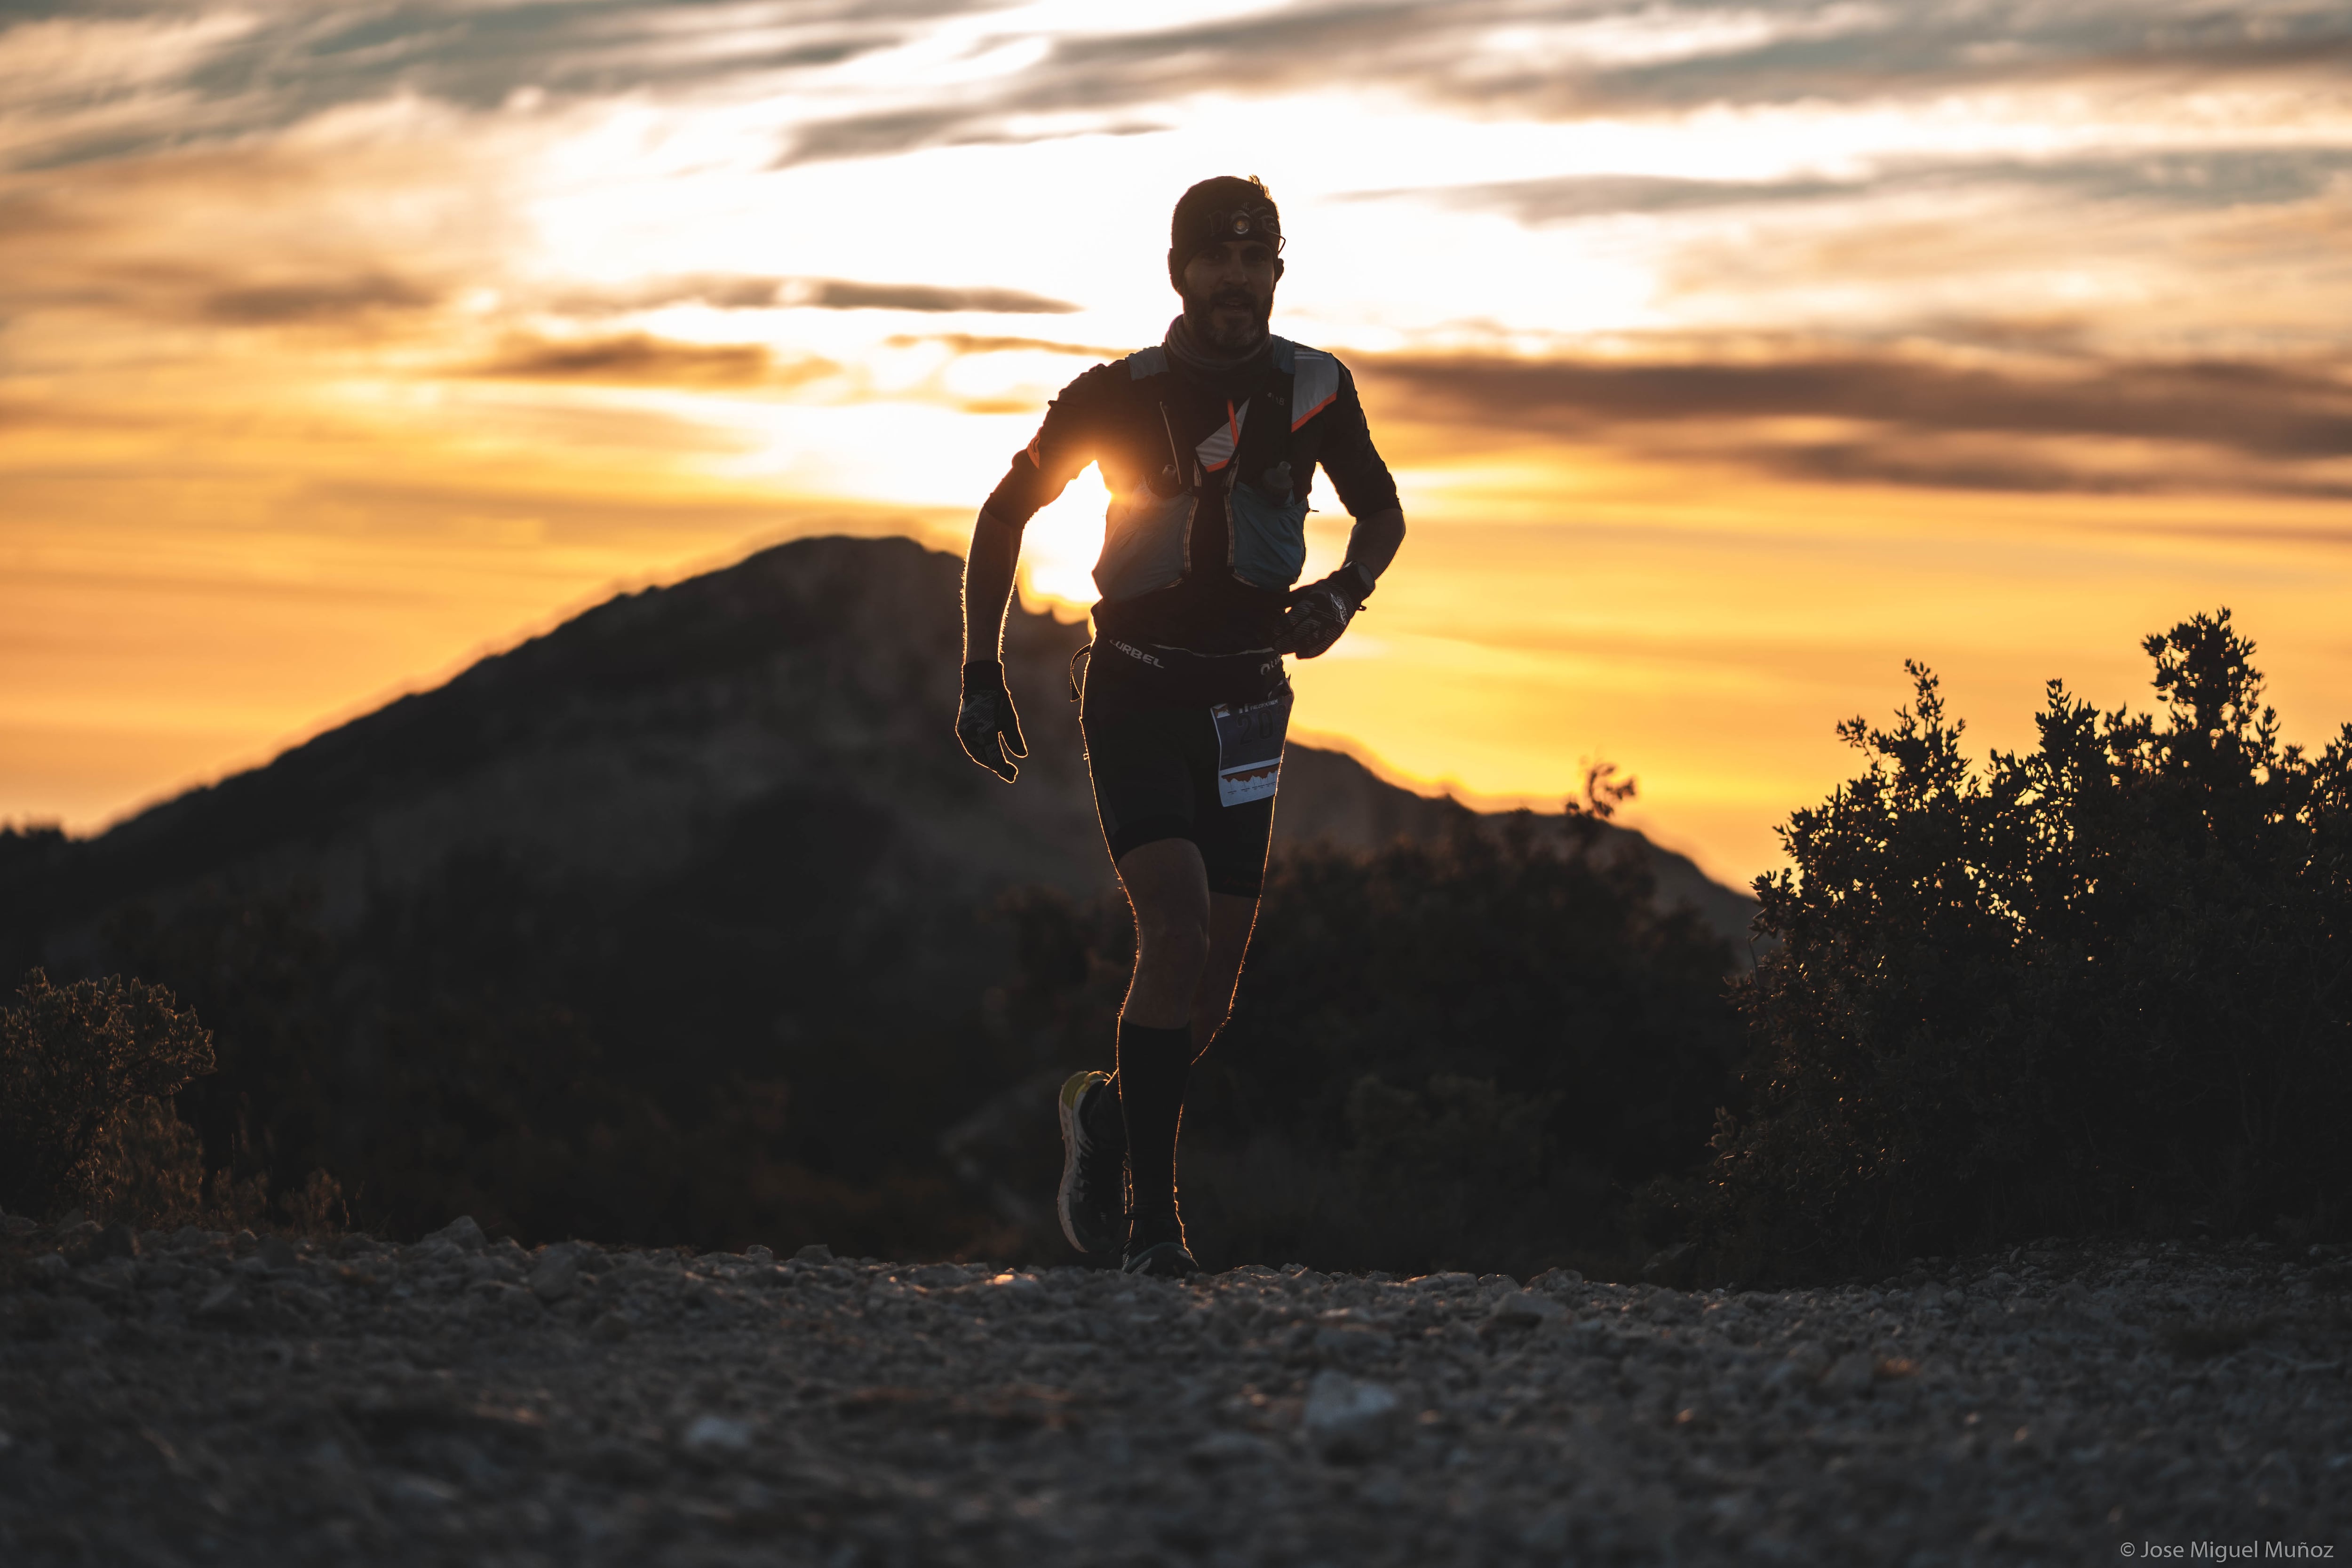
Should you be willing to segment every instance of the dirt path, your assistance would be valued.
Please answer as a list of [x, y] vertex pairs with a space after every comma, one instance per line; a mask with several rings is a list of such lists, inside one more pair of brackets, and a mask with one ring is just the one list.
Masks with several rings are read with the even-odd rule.
[[1008, 1273], [980, 1268], [489, 1246], [467, 1221], [414, 1247], [349, 1238], [321, 1252], [194, 1233], [18, 1235], [0, 1259], [0, 1563], [2103, 1563], [2199, 1542], [2344, 1551], [2352, 1547], [2352, 1397], [2344, 1262], [2248, 1242], [2208, 1252], [2096, 1245], [1922, 1268], [1889, 1288], [1698, 1294], [1548, 1275], [1528, 1286], [1454, 1274], [1402, 1282], [1251, 1268], [1179, 1286], [1071, 1269]]

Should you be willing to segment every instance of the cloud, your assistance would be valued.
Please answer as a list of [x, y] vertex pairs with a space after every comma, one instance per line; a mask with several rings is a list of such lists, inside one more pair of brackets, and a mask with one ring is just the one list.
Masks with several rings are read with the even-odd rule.
[[650, 279], [627, 289], [566, 293], [553, 301], [553, 308], [565, 314], [586, 315], [625, 313], [685, 304], [698, 304], [719, 310], [772, 308], [788, 279], [771, 275], [734, 274], [694, 274], [683, 276]]
[[439, 302], [439, 294], [413, 282], [387, 275], [371, 274], [341, 279], [226, 289], [205, 295], [200, 302], [200, 313], [208, 320], [233, 325], [271, 325], [344, 321], [378, 312], [429, 309]]
[[2352, 477], [2334, 466], [2352, 452], [2352, 384], [2322, 368], [2248, 362], [2019, 363], [1990, 366], [1895, 354], [1788, 353], [1759, 360], [1751, 347], [1724, 344], [1714, 360], [1520, 360], [1494, 357], [1350, 356], [1385, 419], [1614, 444], [1700, 460], [1724, 456], [1779, 472], [1814, 478], [1998, 489], [2221, 488], [2341, 495]]
[[[2223, 10], [2202, 0], [1906, 0], [1898, 5], [1841, 0], [1309, 0], [1172, 26], [1139, 26], [1117, 12], [1039, 38], [1027, 19], [988, 0], [707, 0], [686, 4], [633, 0], [268, 4], [193, 20], [184, 5], [19, 6], [0, 37], [0, 99], [13, 109], [0, 131], [0, 159], [43, 168], [277, 131], [339, 106], [405, 96], [482, 111], [518, 102], [751, 91], [774, 103], [845, 104], [783, 132], [782, 164], [887, 155], [914, 148], [1160, 130], [1188, 99], [1328, 89], [1334, 83], [1492, 114], [1566, 121], [1593, 114], [1676, 114], [1707, 105], [1838, 104], [1974, 88], [2062, 84], [2131, 76], [2173, 80], [2297, 71], [2332, 78], [2352, 54], [2352, 15], [2333, 0], [2256, 0]], [[943, 47], [969, 58], [1036, 43], [1035, 58], [967, 80], [923, 54]], [[843, 66], [908, 50], [908, 68], [844, 79]]]
[[481, 378], [699, 387], [791, 386], [840, 374], [840, 365], [813, 355], [779, 365], [769, 348], [756, 344], [697, 344], [633, 333], [570, 341], [552, 341], [526, 335], [509, 339], [494, 357], [467, 367], [460, 374]]
[[2023, 0], [1907, 0], [1899, 5], [1810, 0], [1743, 5], [1696, 0], [1529, 5], [1522, 0], [1462, 0], [1444, 6], [1394, 0], [1275, 5], [1255, 14], [1153, 29], [1118, 28], [1058, 36], [1036, 63], [975, 86], [806, 123], [792, 132], [781, 163], [881, 156], [919, 148], [1021, 138], [1023, 126], [1059, 119], [1066, 135], [1110, 128], [1087, 115], [1135, 120], [1138, 108], [1198, 97], [1328, 90], [1335, 81], [1488, 115], [1565, 121], [1597, 115], [1678, 114], [1714, 105], [1856, 104], [1921, 93], [2150, 78], [2161, 80], [2299, 72], [2328, 78], [2352, 55], [2352, 15], [2326, 0], [2275, 0], [2222, 13], [2197, 0], [2087, 0], [2062, 8]]
[[969, 311], [1010, 314], [1073, 313], [1082, 308], [1072, 302], [1013, 289], [991, 288], [954, 288], [913, 284], [885, 284], [827, 279], [788, 280], [778, 298], [779, 304], [832, 310], [886, 310], [921, 312]]
[[103, 243], [113, 237], [93, 226], [98, 243], [58, 247], [54, 231], [11, 235], [0, 242], [0, 306], [29, 318], [55, 310], [106, 312], [122, 324], [156, 323], [247, 328], [350, 329], [375, 336], [394, 326], [405, 331], [445, 303], [450, 291], [436, 281], [362, 264], [292, 273], [274, 265], [269, 255], [211, 256], [182, 261], [131, 252]]
[[1578, 175], [1548, 179], [1452, 186], [1351, 192], [1345, 199], [1360, 202], [1414, 197], [1455, 209], [1504, 211], [1522, 222], [1543, 223], [1618, 215], [1804, 201], [1853, 194], [1864, 188], [1860, 182], [1810, 180], [1786, 181], [1721, 181], [1632, 175]]
[[816, 121], [793, 128], [777, 162], [780, 167], [827, 160], [883, 156], [923, 147], [1035, 140], [1038, 134], [1023, 127], [1059, 117], [1059, 134], [1111, 133], [1155, 129], [1138, 120], [1138, 108], [1203, 92], [1251, 93], [1346, 80], [1359, 87], [1423, 85], [1428, 72], [1507, 5], [1487, 0], [1442, 7], [1376, 2], [1276, 7], [1269, 14], [1162, 29], [1056, 37], [1040, 60], [1023, 70], [948, 96]]
[[1130, 351], [1114, 347], [1072, 343], [1031, 337], [955, 332], [951, 333], [897, 334], [884, 340], [886, 346], [904, 348], [936, 342], [961, 355], [977, 355], [1000, 353], [1039, 352], [1102, 360], [1121, 357]]
[[[2136, 68], [2323, 69], [2352, 47], [2352, 17], [2315, 0], [2274, 0], [2219, 12], [2181, 0], [2086, 0], [2067, 7], [1951, 1], [1868, 6], [1833, 0], [1740, 5], [1646, 1], [1537, 6], [1517, 0], [1465, 0], [1444, 7], [1391, 0], [1341, 0], [1158, 28], [1134, 28], [1117, 19], [1056, 37], [1033, 64], [918, 101], [882, 102], [801, 126], [791, 134], [785, 162], [879, 155], [919, 146], [1158, 128], [1138, 107], [1209, 92], [1261, 92], [1341, 81], [1540, 117], [1814, 98], [1846, 100], [1915, 87]], [[183, 5], [20, 6], [0, 39], [0, 82], [18, 111], [47, 126], [16, 158], [44, 166], [278, 129], [332, 107], [404, 93], [485, 110], [526, 91], [557, 99], [714, 87], [744, 80], [824, 81], [845, 63], [920, 42], [945, 22], [988, 16], [996, 7], [974, 1], [651, 4], [648, 0], [536, 0], [465, 6], [413, 0], [391, 6], [349, 4], [267, 5], [193, 20]], [[1040, 131], [1037, 116], [1097, 116]]]
[[1745, 363], [1368, 356], [1355, 363], [1420, 401], [1519, 428], [1557, 429], [1633, 423], [1822, 416], [1871, 420], [1923, 429], [2103, 436], [2201, 442], [2268, 456], [2315, 458], [2352, 453], [2352, 385], [2316, 371], [2252, 363], [2107, 363], [2048, 373], [1990, 369], [1924, 360], [1846, 354]]
[[[15, 137], [14, 162], [38, 168], [149, 152], [198, 139], [229, 139], [274, 131], [334, 107], [407, 94], [473, 109], [494, 109], [523, 91], [548, 98], [604, 97], [814, 71], [908, 41], [931, 19], [967, 8], [958, 0], [810, 0], [790, 5], [738, 4], [738, 0], [520, 0], [469, 5], [418, 0], [391, 5], [267, 3], [192, 25], [183, 5], [162, 0], [146, 4], [10, 6], [15, 25], [0, 31], [0, 93], [20, 112], [46, 120], [47, 133], [31, 143]], [[47, 67], [54, 60], [131, 62], [64, 74]]]
[[[1712, 104], [1853, 103], [1899, 95], [2140, 79], [2331, 72], [2352, 49], [2352, 19], [2338, 6], [2299, 0], [2221, 10], [2189, 0], [2091, 0], [2063, 7], [2041, 6], [2031, 0], [1948, 0], [1864, 6], [1829, 2], [1774, 5], [1761, 13], [1776, 24], [1748, 40], [1657, 58], [1545, 59], [1539, 50], [1479, 61], [1476, 68], [1441, 74], [1433, 89], [1454, 100], [1538, 118], [1686, 110]], [[1693, 18], [1730, 15], [1728, 8], [1685, 5], [1653, 13]]]
[[1731, 181], [1618, 174], [1594, 174], [1448, 186], [1395, 188], [1349, 193], [1343, 200], [1416, 199], [1455, 209], [1501, 211], [1524, 223], [1540, 224], [1622, 215], [1801, 204], [1997, 185], [2021, 186], [2071, 201], [2127, 201], [2200, 208], [2286, 204], [2325, 195], [2352, 167], [2352, 149], [2229, 150], [2113, 154], [2023, 161], [1905, 159], [1864, 178]]
[[1082, 308], [1072, 302], [1013, 289], [876, 282], [836, 279], [728, 274], [709, 274], [654, 279], [625, 290], [562, 296], [556, 308], [572, 314], [624, 313], [680, 304], [700, 304], [719, 309], [814, 309], [841, 310], [888, 310], [927, 313], [964, 311], [1003, 314], [1074, 313]]
[[[1004, 121], [1014, 114], [1026, 123], [1036, 118], [1026, 105], [984, 102], [978, 107], [890, 111], [824, 120], [796, 128], [772, 166], [779, 169], [816, 163], [889, 154], [929, 146], [1020, 145], [1078, 135], [1124, 136], [1157, 133], [1172, 128], [1162, 121], [1123, 119], [1102, 121], [1079, 116], [1066, 117], [1060, 129], [1017, 131]], [[1080, 111], [1120, 108], [1118, 102], [1087, 90], [1065, 97]]]
[[2173, 493], [2269, 494], [2322, 500], [2352, 500], [2352, 472], [2332, 475], [2322, 468], [2212, 460], [2212, 455], [2189, 449], [2107, 453], [2063, 437], [2007, 437], [1997, 439], [1924, 435], [1895, 429], [1852, 440], [1800, 442], [1736, 441], [1727, 454], [1750, 467], [1788, 479], [1838, 484], [1870, 483], [1930, 489], [2120, 495]]

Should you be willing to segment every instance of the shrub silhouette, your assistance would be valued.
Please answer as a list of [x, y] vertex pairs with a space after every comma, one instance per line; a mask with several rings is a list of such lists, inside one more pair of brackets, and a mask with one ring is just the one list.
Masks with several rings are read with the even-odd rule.
[[1721, 1119], [1698, 1216], [1717, 1242], [1747, 1250], [1746, 1268], [1836, 1267], [2063, 1230], [2337, 1215], [2352, 1192], [2352, 1145], [2342, 1135], [2352, 1100], [2352, 725], [2317, 757], [2282, 742], [2252, 657], [2225, 609], [2147, 638], [2163, 714], [2102, 713], [2051, 681], [2035, 749], [1970, 766], [1929, 670], [1911, 664], [1917, 696], [1889, 731], [1842, 724], [1841, 736], [1868, 757], [1866, 771], [1781, 830], [1794, 868], [1759, 879], [1759, 929], [1783, 944], [1743, 989], [1742, 1005], [1761, 1046], [1748, 1120]]
[[176, 1194], [187, 1186], [185, 1165], [165, 1168], [142, 1156], [159, 1143], [186, 1154], [187, 1150], [169, 1136], [170, 1110], [160, 1102], [215, 1066], [210, 1035], [162, 988], [118, 976], [56, 987], [37, 969], [21, 984], [14, 1005], [0, 1006], [0, 1208], [47, 1217], [74, 1204], [109, 1212], [140, 1183], [167, 1186]]
[[1600, 852], [1594, 837], [1540, 837], [1528, 813], [1492, 826], [1470, 824], [1441, 842], [1400, 841], [1369, 857], [1316, 849], [1277, 858], [1268, 879], [1265, 911], [1225, 1039], [1204, 1064], [1245, 1125], [1286, 1123], [1329, 1142], [1347, 1141], [1347, 1100], [1364, 1074], [1420, 1092], [1438, 1076], [1488, 1081], [1503, 1094], [1547, 1099], [1541, 1121], [1557, 1157], [1625, 1179], [1683, 1168], [1702, 1155], [1713, 1110], [1723, 1102], [1740, 1043], [1722, 983], [1732, 956], [1690, 911], [1659, 912], [1645, 862]]
[[1538, 1184], [1549, 1161], [1546, 1123], [1557, 1109], [1560, 1095], [1506, 1094], [1493, 1081], [1434, 1073], [1420, 1094], [1398, 1089], [1370, 1075], [1359, 1079], [1346, 1100], [1349, 1173], [1364, 1186], [1420, 1186], [1433, 1179], [1467, 1182], [1494, 1197], [1515, 1197]]
[[[171, 1099], [139, 1099], [129, 1103], [103, 1127], [92, 1149], [88, 1177], [77, 1202], [89, 1218], [171, 1230], [185, 1225], [221, 1230], [264, 1229], [270, 1224], [270, 1195], [266, 1176], [257, 1172], [241, 1179], [226, 1169], [208, 1173], [202, 1141], [194, 1129], [178, 1116]], [[309, 1235], [343, 1229], [339, 1190], [324, 1171], [315, 1171], [310, 1186], [299, 1195], [290, 1228]]]
[[[215, 1027], [219, 1069], [180, 1092], [177, 1110], [201, 1140], [213, 1225], [233, 1201], [236, 1224], [313, 1230], [348, 1222], [392, 1235], [416, 1236], [460, 1214], [530, 1242], [584, 1234], [604, 1241], [736, 1247], [759, 1239], [786, 1249], [818, 1239], [854, 1252], [936, 1257], [992, 1239], [988, 1219], [943, 1171], [919, 1164], [926, 1126], [889, 1127], [909, 1100], [893, 1076], [932, 1067], [948, 1093], [995, 1064], [971, 1052], [970, 1027], [936, 1025], [860, 1049], [857, 1036], [816, 1035], [797, 1051], [791, 1080], [777, 1073], [776, 993], [799, 976], [740, 960], [738, 946], [694, 952], [698, 928], [667, 908], [656, 921], [562, 901], [484, 856], [460, 859], [410, 890], [378, 889], [356, 931], [329, 932], [309, 892], [252, 894], [214, 886], [115, 911], [103, 927], [106, 962], [169, 983]], [[811, 1145], [825, 1133], [870, 1162], [820, 1167]], [[875, 993], [863, 975], [835, 972], [847, 1000]], [[677, 1048], [632, 1048], [639, 1030]]]
[[[1305, 1259], [1321, 1268], [1422, 1272], [1448, 1266], [1528, 1273], [1555, 1261], [1626, 1260], [1625, 1191], [1659, 1173], [1687, 1171], [1704, 1161], [1714, 1112], [1732, 1094], [1742, 1038], [1724, 985], [1732, 953], [1691, 913], [1658, 911], [1646, 867], [1603, 851], [1597, 832], [1542, 832], [1525, 815], [1466, 825], [1443, 842], [1400, 841], [1369, 856], [1318, 847], [1276, 856], [1232, 1022], [1193, 1074], [1184, 1118], [1181, 1177], [1195, 1251], [1207, 1267]], [[1055, 1064], [1104, 1066], [1132, 948], [1124, 905], [1076, 908], [1047, 894], [1009, 902], [1024, 967], [1005, 1003], [1010, 1029], [1050, 1036]], [[1047, 1128], [1033, 1168], [1007, 1174], [1013, 1186], [1050, 1193], [1056, 1152]]]

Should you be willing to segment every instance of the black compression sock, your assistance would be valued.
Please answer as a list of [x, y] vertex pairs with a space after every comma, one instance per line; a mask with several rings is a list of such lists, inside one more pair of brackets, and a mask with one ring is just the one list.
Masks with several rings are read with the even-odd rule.
[[1127, 1135], [1134, 1213], [1139, 1222], [1173, 1226], [1175, 1212], [1175, 1152], [1184, 1092], [1192, 1054], [1190, 1028], [1155, 1028], [1121, 1022], [1118, 1027], [1117, 1079]]

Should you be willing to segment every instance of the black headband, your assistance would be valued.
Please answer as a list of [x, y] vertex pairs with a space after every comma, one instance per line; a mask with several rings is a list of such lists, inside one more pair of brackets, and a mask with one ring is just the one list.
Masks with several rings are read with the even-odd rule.
[[1271, 205], [1261, 203], [1226, 208], [1202, 210], [1183, 215], [1171, 246], [1181, 262], [1230, 240], [1255, 240], [1265, 244], [1278, 255], [1284, 245], [1278, 214]]

